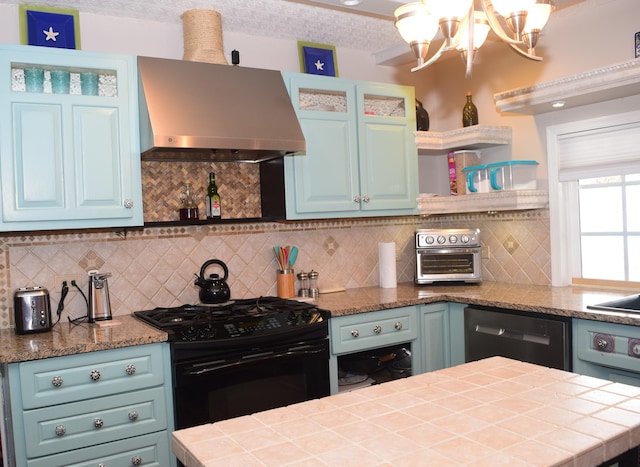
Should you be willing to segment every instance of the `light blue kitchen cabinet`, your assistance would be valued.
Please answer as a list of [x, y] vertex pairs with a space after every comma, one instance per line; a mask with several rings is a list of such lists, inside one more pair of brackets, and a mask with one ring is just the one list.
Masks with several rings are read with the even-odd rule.
[[433, 303], [435, 304], [421, 305], [419, 308], [421, 323], [421, 342], [422, 362], [422, 368], [424, 372], [428, 372], [450, 367], [449, 322], [449, 305], [446, 303]]
[[417, 214], [416, 198], [418, 194], [418, 160], [414, 137], [415, 123], [415, 105], [414, 88], [407, 86], [373, 83], [305, 74], [283, 73], [306, 141], [307, 149], [305, 154], [285, 157], [285, 182], [286, 214], [288, 219], [300, 219], [406, 215]]
[[465, 330], [464, 321], [464, 309], [468, 304], [449, 302], [448, 306], [449, 328], [449, 353], [450, 355], [449, 366], [455, 366], [465, 363], [465, 343], [464, 334]]
[[170, 466], [176, 463], [170, 449], [170, 437], [174, 426], [173, 417], [169, 348], [167, 344], [157, 343], [12, 364], [3, 367], [6, 417], [4, 434], [10, 451], [4, 454], [15, 465], [41, 466], [74, 465], [145, 465]]
[[[12, 231], [138, 226], [143, 224], [137, 97], [137, 71], [135, 57], [39, 47], [2, 45], [0, 49], [0, 113], [0, 180], [2, 191], [2, 210], [0, 220], [0, 231]], [[52, 92], [51, 72], [55, 70], [69, 72], [69, 90], [62, 93]], [[26, 89], [24, 70], [35, 67], [44, 71], [41, 90]], [[99, 95], [92, 95], [82, 90], [82, 80], [87, 72], [98, 76]]]

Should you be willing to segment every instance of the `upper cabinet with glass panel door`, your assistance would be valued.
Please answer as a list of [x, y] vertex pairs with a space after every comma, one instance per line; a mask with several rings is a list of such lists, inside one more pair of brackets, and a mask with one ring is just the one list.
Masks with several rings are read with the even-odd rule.
[[298, 219], [410, 215], [417, 214], [418, 176], [417, 151], [414, 140], [415, 122], [415, 100], [413, 87], [372, 83], [306, 74], [283, 73], [306, 140], [307, 150], [305, 155], [285, 157], [285, 186], [287, 219]]
[[135, 57], [36, 47], [2, 45], [0, 49], [0, 62], [3, 66], [0, 75], [0, 107], [2, 124], [0, 128], [0, 178], [2, 185], [2, 210], [0, 220], [0, 231], [14, 231], [137, 226], [143, 223], [137, 107], [137, 73]]

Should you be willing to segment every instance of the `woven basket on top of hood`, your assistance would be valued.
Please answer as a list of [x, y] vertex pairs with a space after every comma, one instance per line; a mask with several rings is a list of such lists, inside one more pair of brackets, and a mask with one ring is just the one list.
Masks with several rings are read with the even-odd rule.
[[200, 9], [187, 10], [180, 16], [183, 23], [184, 49], [183, 60], [222, 64], [228, 64], [223, 51], [223, 46], [221, 17], [220, 13], [214, 10]]

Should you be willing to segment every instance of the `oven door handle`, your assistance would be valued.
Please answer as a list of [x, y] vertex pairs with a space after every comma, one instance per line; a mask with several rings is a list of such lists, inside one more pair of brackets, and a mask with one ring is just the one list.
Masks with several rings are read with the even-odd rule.
[[254, 363], [268, 360], [301, 356], [317, 355], [325, 351], [325, 345], [318, 346], [310, 346], [294, 348], [279, 352], [266, 352], [249, 355], [242, 357], [242, 359], [229, 362], [211, 362], [192, 366], [185, 369], [183, 375], [195, 376], [223, 369], [238, 367], [248, 363]]

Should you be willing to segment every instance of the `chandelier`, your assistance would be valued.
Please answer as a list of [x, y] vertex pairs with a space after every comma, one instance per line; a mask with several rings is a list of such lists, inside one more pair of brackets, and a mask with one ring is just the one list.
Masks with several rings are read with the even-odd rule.
[[[535, 48], [540, 34], [555, 7], [552, 0], [479, 0], [482, 10], [476, 10], [473, 0], [424, 0], [399, 6], [394, 13], [396, 20], [395, 25], [403, 39], [409, 44], [417, 59], [417, 66], [410, 71], [416, 72], [434, 63], [446, 52], [454, 50], [459, 52], [466, 66], [466, 77], [471, 76], [472, 65], [477, 51], [485, 41], [490, 30], [522, 56], [535, 61], [542, 61], [541, 57], [535, 55]], [[439, 29], [445, 39], [438, 50], [427, 60], [429, 46]]]

